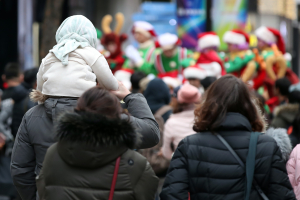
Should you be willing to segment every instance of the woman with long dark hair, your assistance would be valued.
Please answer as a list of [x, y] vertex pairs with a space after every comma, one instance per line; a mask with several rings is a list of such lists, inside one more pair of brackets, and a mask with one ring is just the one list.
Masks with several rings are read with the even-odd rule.
[[[206, 199], [233, 200], [231, 199], [245, 199], [247, 194], [248, 199], [262, 199], [261, 196], [265, 195], [265, 199], [279, 200], [288, 199], [295, 199], [294, 193], [288, 178], [284, 161], [282, 160], [280, 151], [274, 139], [263, 134], [258, 136], [257, 140], [256, 151], [253, 158], [253, 175], [246, 178], [246, 166], [251, 163], [246, 162], [250, 148], [249, 142], [256, 133], [263, 130], [264, 124], [248, 88], [241, 80], [231, 75], [227, 75], [222, 77], [212, 84], [205, 94], [200, 105], [195, 109], [195, 117], [194, 130], [199, 133], [187, 137], [180, 142], [177, 149], [174, 154], [168, 171], [161, 195], [162, 200], [188, 199], [189, 194], [191, 200]], [[248, 180], [253, 179], [253, 183], [248, 184]], [[255, 189], [254, 185], [259, 187], [260, 191]], [[246, 186], [251, 189], [246, 190]]]
[[[53, 145], [48, 149], [43, 163], [43, 167], [37, 179], [37, 186], [40, 199], [46, 200], [71, 199], [87, 199], [132, 200], [136, 199], [143, 200], [153, 200], [158, 184], [158, 179], [155, 175], [150, 165], [144, 157], [134, 150], [141, 142], [142, 136], [130, 121], [145, 117], [151, 117], [145, 115], [145, 110], [150, 113], [149, 107], [144, 99], [133, 99], [127, 103], [131, 119], [122, 117], [123, 113], [119, 100], [114, 94], [100, 87], [93, 87], [84, 93], [78, 100], [77, 106], [73, 112], [67, 112], [63, 114], [58, 118], [56, 132], [57, 132], [58, 142]], [[135, 96], [137, 94], [129, 94], [129, 91], [118, 92], [113, 92], [125, 100], [131, 95]], [[125, 98], [120, 93], [127, 94]], [[125, 90], [125, 86], [119, 85]]]

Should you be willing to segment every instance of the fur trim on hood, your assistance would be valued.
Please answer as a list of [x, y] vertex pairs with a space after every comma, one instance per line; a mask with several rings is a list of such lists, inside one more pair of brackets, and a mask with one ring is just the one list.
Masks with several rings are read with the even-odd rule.
[[29, 94], [31, 101], [40, 103], [44, 103], [49, 97], [48, 95], [41, 94], [43, 93], [37, 90], [31, 90], [33, 91]]
[[275, 139], [276, 142], [281, 151], [283, 160], [286, 161], [289, 159], [290, 154], [292, 150], [292, 147], [291, 142], [286, 129], [281, 128], [273, 129], [275, 128], [271, 128], [267, 130], [266, 135], [268, 135]]
[[58, 119], [56, 130], [57, 132], [57, 136], [59, 140], [66, 140], [74, 142], [83, 142], [95, 146], [105, 145], [110, 146], [115, 146], [125, 144], [129, 149], [134, 149], [141, 140], [141, 135], [136, 132], [132, 126], [129, 121], [125, 120], [117, 119], [109, 119], [102, 115], [91, 113], [75, 111], [62, 114]]
[[296, 114], [299, 110], [299, 104], [285, 104], [281, 105], [275, 108], [274, 111], [274, 116], [278, 116], [279, 115], [283, 112], [294, 112], [292, 113], [296, 112]]

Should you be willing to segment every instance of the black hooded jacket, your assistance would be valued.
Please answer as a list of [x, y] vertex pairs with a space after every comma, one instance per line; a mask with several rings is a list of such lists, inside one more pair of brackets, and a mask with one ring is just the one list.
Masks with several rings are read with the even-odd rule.
[[[172, 159], [165, 181], [162, 192], [160, 196], [162, 200], [179, 200], [188, 199], [188, 193], [190, 193], [191, 200], [207, 200], [211, 199], [218, 200], [240, 200], [244, 199], [246, 182], [246, 172], [230, 152], [218, 138], [210, 132], [202, 132], [187, 137], [181, 141]], [[254, 177], [261, 188], [270, 200], [294, 200], [296, 199], [286, 171], [285, 162], [282, 158], [281, 152], [274, 139], [264, 134], [259, 136], [257, 146]], [[217, 132], [224, 138], [245, 164], [248, 152], [250, 136], [252, 129], [249, 121], [243, 115], [236, 113], [228, 113], [225, 119], [219, 127]], [[258, 200], [261, 198], [253, 186], [250, 195], [250, 200]]]

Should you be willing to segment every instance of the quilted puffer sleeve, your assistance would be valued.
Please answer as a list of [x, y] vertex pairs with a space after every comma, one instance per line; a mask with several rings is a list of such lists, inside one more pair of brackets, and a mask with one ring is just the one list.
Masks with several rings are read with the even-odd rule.
[[186, 138], [179, 143], [178, 148], [177, 148], [171, 161], [169, 169], [166, 177], [160, 197], [163, 200], [187, 200], [188, 198], [189, 187], [188, 172], [187, 167], [188, 169], [188, 163], [186, 154], [187, 150], [185, 142]]
[[269, 180], [269, 185], [268, 190], [266, 195], [267, 195], [269, 199], [288, 200], [294, 200], [296, 199], [289, 179], [287, 173], [285, 164], [282, 158], [280, 150], [278, 146], [276, 146], [274, 152], [272, 160], [270, 177]]
[[298, 160], [300, 159], [300, 145], [297, 145], [292, 152], [286, 166], [289, 179], [294, 190], [294, 192], [298, 200], [300, 197], [300, 182], [299, 184], [300, 178], [300, 169]]

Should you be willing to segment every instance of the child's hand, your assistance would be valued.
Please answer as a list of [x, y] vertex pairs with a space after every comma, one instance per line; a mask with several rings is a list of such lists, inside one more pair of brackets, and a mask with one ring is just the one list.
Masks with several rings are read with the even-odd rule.
[[111, 92], [117, 96], [120, 100], [123, 100], [129, 93], [130, 95], [130, 91], [124, 86], [122, 82], [118, 81], [118, 86], [119, 84], [118, 90], [112, 91]]

